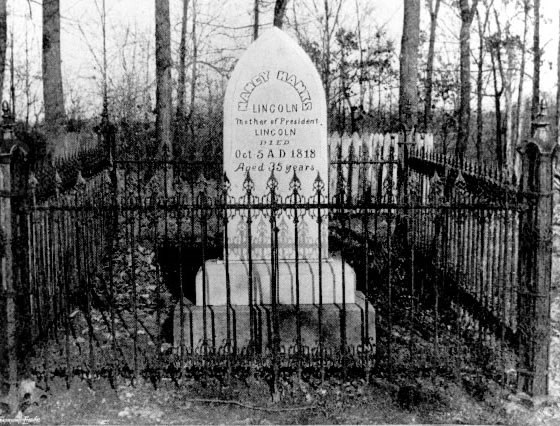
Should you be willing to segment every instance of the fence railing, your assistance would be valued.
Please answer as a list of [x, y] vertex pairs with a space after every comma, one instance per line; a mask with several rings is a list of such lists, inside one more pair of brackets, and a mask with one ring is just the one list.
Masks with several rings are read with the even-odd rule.
[[[478, 340], [490, 339], [492, 348], [508, 346], [517, 356], [515, 363], [521, 387], [534, 393], [546, 393], [548, 378], [548, 366], [551, 244], [552, 204], [552, 157], [557, 145], [551, 140], [546, 123], [538, 122], [534, 136], [520, 150], [523, 160], [521, 179], [509, 170], [486, 164], [481, 165], [454, 157], [438, 155], [417, 147], [412, 148], [406, 155], [409, 194], [412, 202], [432, 204], [432, 213], [416, 209], [408, 218], [413, 240], [412, 246], [424, 252], [438, 271], [435, 284], [436, 304], [440, 303], [440, 297], [449, 299], [458, 313], [457, 328]], [[425, 221], [432, 222], [431, 226], [425, 227]]]
[[[359, 371], [367, 377], [372, 374], [409, 377], [427, 366], [467, 371], [475, 358], [497, 377], [511, 368], [520, 374], [522, 388], [534, 393], [546, 393], [548, 329], [547, 307], [550, 282], [550, 232], [553, 146], [543, 125], [524, 150], [523, 179], [454, 158], [433, 154], [427, 137], [407, 135], [331, 137], [329, 182], [316, 181], [312, 198], [300, 197], [297, 173], [289, 188], [278, 188], [270, 175], [269, 192], [255, 199], [248, 175], [243, 198], [230, 200], [227, 182], [216, 173], [215, 161], [173, 161], [164, 155], [157, 159], [114, 159], [95, 151], [50, 167], [30, 167], [18, 153], [3, 156], [1, 185], [2, 223], [6, 245], [0, 306], [4, 318], [0, 350], [10, 362], [2, 373], [12, 384], [24, 367], [47, 382], [56, 372], [70, 381], [71, 375], [126, 377], [221, 373], [230, 375], [233, 369], [270, 368], [276, 378], [281, 371], [318, 371], [322, 378], [329, 371]], [[243, 230], [243, 277], [237, 290], [248, 297], [247, 312], [230, 302], [234, 280], [226, 271], [222, 285], [208, 293], [205, 286], [208, 262], [214, 259], [227, 270], [236, 267], [229, 258], [230, 224], [236, 221]], [[306, 242], [304, 226], [315, 229], [314, 254], [338, 259], [317, 272], [299, 253]], [[323, 287], [323, 274], [336, 274], [342, 286], [336, 315], [324, 313], [329, 289]], [[283, 296], [294, 306], [293, 340], [286, 341], [279, 324]], [[306, 312], [300, 300], [310, 283], [317, 292], [311, 294], [319, 316]], [[226, 301], [222, 322], [215, 322], [219, 311], [210, 301], [222, 294]], [[294, 270], [283, 270], [280, 261], [287, 251], [295, 255]], [[270, 263], [253, 261], [251, 255], [261, 242]], [[354, 312], [346, 302], [354, 295], [353, 286], [365, 296]], [[290, 282], [288, 294], [277, 291], [279, 277]], [[39, 357], [40, 369], [33, 363], [16, 365], [31, 355]], [[238, 336], [243, 327], [251, 333], [247, 343]], [[370, 334], [370, 321], [375, 317], [376, 326]], [[366, 300], [372, 303], [376, 311], [370, 313]], [[317, 339], [309, 339], [310, 327]]]

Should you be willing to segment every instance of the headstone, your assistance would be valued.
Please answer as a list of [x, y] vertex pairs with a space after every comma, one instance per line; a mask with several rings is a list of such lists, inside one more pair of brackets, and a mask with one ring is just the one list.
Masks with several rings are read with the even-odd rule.
[[[230, 202], [247, 205], [249, 199], [254, 206], [261, 205], [260, 209], [241, 209], [228, 221], [226, 253], [230, 269], [231, 302], [237, 304], [260, 303], [271, 304], [272, 246], [273, 232], [270, 221], [271, 182], [273, 179], [279, 203], [291, 194], [290, 184], [296, 176], [302, 186], [298, 192], [302, 203], [317, 203], [317, 184], [322, 185], [320, 203], [328, 202], [328, 170], [329, 166], [327, 132], [326, 98], [319, 74], [308, 56], [298, 44], [282, 31], [274, 27], [266, 32], [248, 48], [237, 64], [228, 83], [224, 103], [224, 171], [230, 182]], [[298, 209], [298, 223], [295, 224], [293, 211], [281, 209], [275, 212], [278, 238], [275, 254], [278, 259], [278, 302], [282, 304], [296, 304], [296, 285], [299, 280], [299, 303], [339, 303], [343, 300], [353, 304], [355, 292], [355, 275], [353, 270], [338, 259], [328, 258], [328, 209], [317, 210], [313, 209]], [[221, 305], [226, 304], [225, 269], [209, 262], [206, 266], [206, 292], [202, 290], [202, 275], [197, 282], [197, 305], [205, 298], [206, 304]], [[295, 233], [297, 224], [298, 279], [295, 279], [296, 242]], [[249, 263], [253, 272], [251, 293], [248, 287]], [[251, 185], [251, 194], [246, 190], [249, 181]], [[322, 221], [317, 220], [318, 212]]]
[[[325, 94], [319, 74], [308, 56], [299, 45], [281, 30], [272, 27], [248, 48], [237, 64], [228, 84], [224, 104], [224, 170], [231, 183], [231, 195], [234, 200], [241, 200], [247, 193], [244, 183], [248, 174], [254, 186], [251, 194], [261, 200], [271, 191], [267, 184], [272, 174], [277, 181], [276, 193], [283, 198], [290, 194], [290, 185], [295, 173], [301, 184], [300, 195], [304, 201], [315, 195], [314, 182], [319, 178], [324, 186], [322, 194], [326, 203], [328, 192], [328, 169], [327, 118]], [[316, 220], [305, 214], [298, 223], [298, 243], [299, 259], [319, 259], [318, 244], [319, 227]], [[261, 212], [252, 218], [251, 233], [253, 240], [251, 257], [253, 261], [270, 259], [270, 224], [265, 212]], [[228, 229], [230, 259], [249, 260], [247, 218], [239, 216], [230, 221]], [[278, 244], [278, 255], [280, 259], [295, 259], [294, 219], [282, 214], [276, 219], [279, 227]], [[327, 220], [322, 221], [322, 259], [328, 255]]]

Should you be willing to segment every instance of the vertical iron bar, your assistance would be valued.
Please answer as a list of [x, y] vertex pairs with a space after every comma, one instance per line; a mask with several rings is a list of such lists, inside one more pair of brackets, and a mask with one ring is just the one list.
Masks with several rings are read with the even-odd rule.
[[[318, 237], [318, 279], [319, 297], [318, 320], [319, 344], [320, 367], [321, 383], [322, 385], [324, 383], [325, 375], [324, 348], [324, 342], [322, 318], [323, 314], [323, 282], [322, 259], [322, 215], [321, 211], [322, 193], [322, 189], [320, 184], [318, 184], [316, 189], [317, 201], [317, 215]], [[320, 176], [316, 179], [320, 181]]]
[[[52, 262], [50, 258], [51, 240], [48, 230], [48, 224], [51, 213], [50, 209], [48, 207], [44, 213], [42, 219], [42, 228], [43, 232], [42, 237], [42, 244], [44, 248], [44, 270], [45, 278], [42, 284], [43, 288], [44, 304], [45, 308], [44, 317], [44, 335], [41, 336], [41, 343], [43, 355], [44, 381], [46, 390], [49, 388], [48, 378], [49, 372], [49, 347], [50, 333], [53, 322], [52, 289], [53, 283], [50, 275]], [[50, 207], [50, 202], [48, 206]]]
[[[137, 292], [136, 261], [136, 211], [138, 206], [135, 206], [135, 197], [131, 195], [129, 205], [130, 210], [129, 213], [128, 218], [130, 222], [130, 241], [131, 263], [130, 273], [132, 288], [133, 328], [133, 383], [137, 384], [139, 370], [138, 369], [138, 296]], [[139, 198], [140, 186], [140, 180], [141, 180], [139, 163], [136, 163], [136, 185], [135, 192]]]
[[[70, 338], [71, 306], [70, 304], [71, 298], [69, 286], [71, 275], [72, 266], [67, 256], [65, 261], [66, 263], [64, 267], [64, 282], [65, 306], [65, 363], [66, 369], [65, 380], [67, 389], [70, 389], [71, 377], [72, 374], [70, 358]], [[66, 252], [68, 252], [73, 242], [69, 234], [74, 228], [71, 223], [70, 216], [71, 209], [64, 212], [64, 226], [62, 230], [65, 237], [64, 240], [64, 247]], [[63, 206], [66, 207], [68, 203], [63, 201]]]
[[279, 372], [278, 358], [279, 352], [279, 337], [278, 300], [278, 230], [276, 219], [276, 180], [273, 170], [269, 179], [270, 201], [270, 221], [271, 243], [271, 280], [270, 284], [271, 296], [272, 320], [272, 343], [271, 347], [272, 353], [272, 388], [273, 398], [277, 397], [279, 378], [278, 376]]
[[298, 230], [299, 222], [299, 214], [297, 206], [299, 199], [299, 188], [300, 182], [294, 169], [294, 175], [292, 179], [292, 192], [294, 233], [295, 265], [295, 280], [296, 302], [295, 306], [296, 312], [296, 332], [297, 372], [298, 380], [301, 380], [302, 370], [302, 347], [301, 324], [300, 297], [299, 265], [299, 234]]
[[[365, 294], [364, 325], [363, 323], [362, 346], [365, 350], [369, 351], [370, 336], [369, 335], [369, 303], [370, 299], [369, 260], [369, 206], [371, 203], [370, 182], [367, 181], [368, 169], [364, 167], [364, 171], [362, 175], [362, 201], [363, 205], [362, 216], [362, 233], [364, 236], [364, 266]], [[365, 379], [369, 384], [370, 376], [370, 356], [369, 352], [366, 352]]]
[[[340, 349], [342, 362], [343, 374], [344, 378], [347, 374], [347, 358], [346, 349], [347, 345], [346, 326], [346, 278], [344, 249], [343, 245], [340, 252], [341, 254], [341, 261], [342, 275], [341, 279], [342, 285], [342, 315], [340, 321]], [[344, 202], [341, 206], [340, 215], [341, 227], [342, 235], [346, 235], [346, 215], [344, 206]], [[353, 202], [351, 197], [346, 201], [350, 204]], [[367, 311], [367, 303], [366, 305], [366, 313]]]
[[[208, 322], [207, 312], [208, 306], [208, 296], [206, 287], [207, 285], [206, 262], [207, 238], [207, 211], [206, 188], [199, 192], [200, 200], [201, 222], [202, 234], [201, 238], [202, 248], [202, 277], [203, 299], [203, 355], [205, 359], [204, 361], [206, 364], [206, 358], [208, 355], [208, 332], [207, 328]], [[215, 345], [214, 335], [212, 332], [212, 353], [214, 353]]]
[[115, 326], [115, 283], [114, 279], [115, 267], [114, 261], [116, 252], [115, 241], [119, 241], [118, 235], [119, 231], [119, 207], [118, 180], [117, 164], [113, 162], [110, 173], [111, 185], [110, 218], [110, 231], [108, 248], [109, 264], [109, 294], [110, 300], [109, 304], [110, 320], [110, 329], [112, 353], [112, 360], [109, 374], [113, 381], [117, 373], [116, 369], [118, 356], [117, 353], [117, 344]]
[[[179, 293], [179, 306], [180, 328], [179, 344], [180, 370], [180, 375], [182, 376], [185, 365], [185, 307], [183, 281], [183, 270], [182, 263], [183, 259], [181, 230], [183, 221], [182, 216], [182, 210], [180, 207], [182, 200], [182, 195], [181, 191], [175, 191], [176, 201], [175, 211], [177, 228], [176, 231], [175, 244], [177, 244], [178, 260], [177, 264], [175, 265], [178, 269]], [[191, 233], [191, 243], [194, 248], [196, 245], [196, 237]], [[191, 353], [194, 353], [194, 344], [191, 331]], [[168, 248], [171, 248], [171, 243], [168, 238], [167, 233], [165, 237], [168, 244]], [[191, 206], [191, 218], [194, 218], [194, 210]], [[189, 321], [189, 326], [192, 332], [193, 326], [192, 321]], [[196, 201], [192, 198], [192, 205]], [[163, 170], [167, 170], [166, 166]]]
[[393, 299], [393, 290], [392, 286], [393, 274], [392, 265], [393, 261], [392, 230], [391, 232], [392, 220], [392, 210], [391, 205], [393, 201], [393, 181], [392, 183], [393, 170], [394, 150], [391, 144], [389, 151], [389, 160], [386, 177], [387, 184], [385, 189], [388, 193], [384, 194], [387, 198], [386, 223], [387, 255], [387, 289], [388, 305], [387, 309], [388, 327], [388, 341], [387, 345], [388, 369], [388, 375], [390, 382], [393, 377], [393, 366], [392, 353], [393, 347], [392, 343], [393, 311], [392, 303]]
[[254, 308], [253, 285], [253, 261], [252, 238], [252, 183], [249, 172], [247, 171], [245, 190], [246, 191], [247, 211], [247, 228], [248, 272], [248, 298], [250, 321], [250, 334], [249, 353], [251, 357], [256, 355], [257, 346], [256, 337], [256, 327], [257, 327]]
[[232, 369], [232, 353], [233, 351], [234, 357], [236, 353], [236, 347], [234, 346], [232, 351], [232, 324], [231, 313], [232, 315], [231, 294], [231, 288], [229, 264], [229, 245], [228, 224], [229, 220], [228, 201], [229, 181], [224, 173], [223, 179], [222, 194], [223, 223], [224, 243], [224, 257], [226, 285], [226, 320], [227, 324], [226, 337], [226, 345], [227, 351], [226, 355], [227, 369], [227, 384], [229, 385], [231, 381]]

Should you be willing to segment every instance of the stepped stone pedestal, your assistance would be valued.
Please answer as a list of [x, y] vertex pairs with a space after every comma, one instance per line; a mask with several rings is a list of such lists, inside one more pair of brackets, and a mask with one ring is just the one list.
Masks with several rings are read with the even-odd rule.
[[[330, 258], [321, 262], [310, 260], [300, 261], [296, 271], [296, 262], [288, 260], [280, 260], [278, 266], [277, 304], [297, 304], [297, 285], [299, 280], [299, 304], [320, 304], [320, 292], [323, 304], [334, 303], [354, 303], [355, 299], [356, 279], [354, 269], [337, 258]], [[206, 286], [204, 294], [202, 283], [203, 279], [202, 269], [196, 276], [196, 305], [203, 306], [203, 295], [206, 295], [206, 305], [227, 305], [226, 280], [226, 266], [222, 261], [216, 260], [206, 262]], [[249, 305], [249, 266], [248, 262], [230, 261], [229, 266], [231, 305]], [[271, 281], [272, 267], [270, 262], [252, 262], [252, 304], [271, 304]]]
[[[355, 295], [354, 302], [345, 305], [332, 303], [323, 305], [322, 312], [321, 326], [325, 348], [337, 351], [341, 347], [342, 339], [341, 331], [344, 326], [344, 313], [345, 315], [346, 345], [359, 346], [367, 337], [375, 342], [375, 311], [371, 304], [366, 301], [364, 295], [358, 291]], [[255, 321], [255, 337], [263, 349], [272, 341], [272, 306], [268, 304], [251, 306], [245, 305], [232, 305], [230, 313], [230, 325], [232, 344], [238, 350], [249, 345], [251, 334], [250, 312], [252, 308]], [[181, 327], [180, 304], [176, 305], [173, 316], [175, 348], [180, 346], [182, 333], [183, 343], [187, 349], [200, 347], [204, 338], [203, 316], [204, 306], [189, 305], [189, 301], [185, 300], [183, 310], [185, 318]], [[206, 337], [208, 345], [217, 349], [224, 346], [227, 338], [227, 306], [210, 306], [206, 306]], [[302, 345], [312, 348], [319, 346], [319, 305], [303, 304], [300, 308], [300, 317]], [[292, 304], [278, 305], [280, 345], [286, 348], [295, 345], [297, 336], [297, 313], [296, 306]], [[366, 323], [366, 309], [368, 309], [368, 318]]]

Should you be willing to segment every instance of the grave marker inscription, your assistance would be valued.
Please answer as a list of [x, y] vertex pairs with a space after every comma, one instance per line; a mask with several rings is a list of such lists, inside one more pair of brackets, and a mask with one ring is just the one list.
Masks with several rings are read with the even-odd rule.
[[[244, 185], [248, 172], [254, 186], [251, 194], [263, 202], [270, 189], [267, 185], [272, 173], [277, 181], [276, 193], [283, 199], [290, 194], [290, 185], [295, 173], [301, 184], [299, 194], [304, 202], [314, 195], [314, 183], [318, 175], [325, 185], [323, 202], [327, 201], [328, 161], [326, 100], [320, 77], [310, 59], [300, 46], [281, 30], [272, 27], [251, 45], [239, 61], [229, 81], [224, 103], [224, 170], [231, 184], [231, 196], [237, 201], [247, 194]], [[298, 250], [300, 259], [318, 259], [318, 223], [308, 215], [303, 215], [298, 225]], [[264, 260], [271, 258], [269, 221], [264, 213], [259, 213], [252, 221], [252, 260]], [[228, 228], [230, 259], [248, 260], [248, 250], [248, 232], [246, 220], [240, 216], [231, 221]], [[280, 259], [295, 259], [294, 222], [283, 212], [277, 220], [279, 229], [278, 242], [278, 254]], [[327, 220], [322, 223], [322, 258], [327, 257]]]

